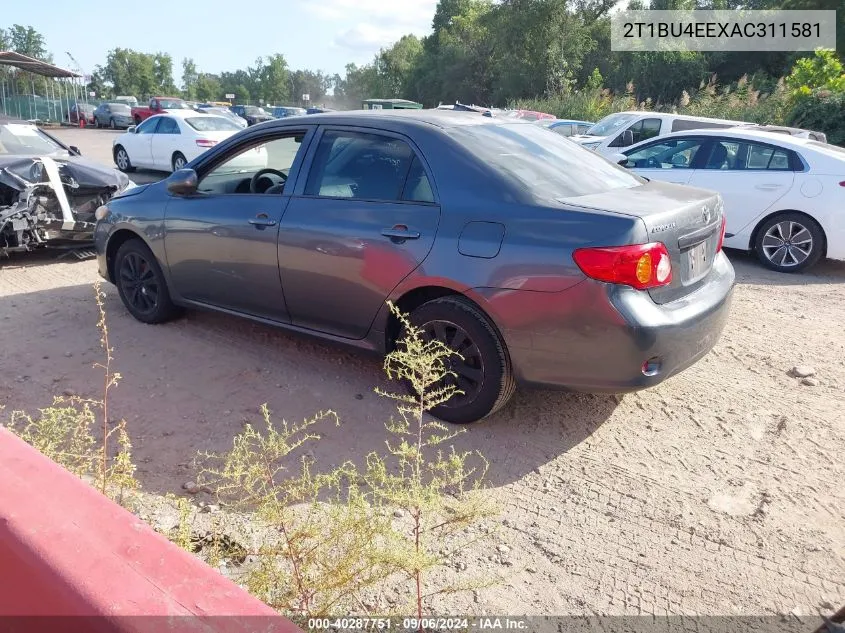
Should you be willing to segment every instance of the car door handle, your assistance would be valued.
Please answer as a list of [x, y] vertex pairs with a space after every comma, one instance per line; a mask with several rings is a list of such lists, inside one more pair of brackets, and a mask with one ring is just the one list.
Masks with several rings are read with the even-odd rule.
[[272, 219], [266, 214], [261, 213], [254, 218], [249, 219], [248, 222], [253, 225], [257, 227], [265, 227], [277, 225], [277, 221]]
[[421, 235], [416, 231], [410, 231], [407, 226], [402, 225], [398, 225], [391, 228], [381, 230], [383, 236], [396, 240], [419, 239]]
[[756, 189], [761, 190], [767, 191], [774, 190], [778, 189], [782, 187], [782, 185], [776, 184], [759, 184], [755, 186]]

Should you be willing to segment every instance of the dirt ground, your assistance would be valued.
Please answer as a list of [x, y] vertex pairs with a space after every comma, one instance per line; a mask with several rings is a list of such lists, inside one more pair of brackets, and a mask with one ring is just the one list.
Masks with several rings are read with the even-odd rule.
[[[824, 262], [808, 274], [793, 276], [767, 272], [746, 254], [730, 252], [739, 279], [729, 325], [714, 351], [687, 371], [650, 390], [620, 397], [522, 391], [497, 415], [468, 428], [457, 445], [481, 451], [490, 461], [490, 492], [502, 506], [501, 522], [491, 542], [470, 548], [456, 564], [463, 574], [503, 575], [500, 585], [435, 602], [438, 614], [814, 614], [839, 608], [845, 601], [845, 328], [845, 264]], [[181, 485], [191, 477], [190, 462], [198, 450], [226, 450], [245, 420], [259, 422], [258, 407], [266, 401], [277, 419], [299, 420], [325, 408], [339, 412], [341, 427], [325, 428], [313, 454], [322, 465], [358, 460], [384, 443], [391, 404], [372, 393], [375, 386], [388, 387], [379, 359], [226, 316], [195, 312], [167, 326], [146, 326], [130, 318], [113, 287], [105, 285], [115, 368], [124, 377], [112, 400], [114, 415], [127, 419], [144, 490], [182, 494]], [[100, 358], [92, 284], [96, 277], [95, 263], [38, 254], [0, 261], [0, 323], [6, 333], [0, 364], [0, 406], [34, 411], [65, 390], [97, 396], [101, 378], [91, 364]], [[108, 162], [112, 132], [68, 130], [59, 133], [89, 156]], [[814, 367], [813, 386], [788, 374], [796, 364]], [[135, 181], [161, 177], [147, 172]]]

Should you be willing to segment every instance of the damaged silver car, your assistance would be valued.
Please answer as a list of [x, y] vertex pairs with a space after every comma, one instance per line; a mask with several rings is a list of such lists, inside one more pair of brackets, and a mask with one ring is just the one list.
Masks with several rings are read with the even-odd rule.
[[96, 210], [115, 195], [135, 186], [127, 176], [116, 170], [82, 158], [77, 148], [67, 146], [34, 125], [25, 121], [0, 118], [0, 256], [19, 251], [27, 251], [42, 247], [81, 247], [92, 243]]

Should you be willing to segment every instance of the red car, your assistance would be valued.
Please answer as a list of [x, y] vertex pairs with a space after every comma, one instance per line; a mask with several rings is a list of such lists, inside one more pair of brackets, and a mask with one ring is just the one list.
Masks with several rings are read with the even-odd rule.
[[528, 110], [517, 110], [511, 115], [515, 118], [524, 120], [533, 121], [548, 119], [553, 119], [558, 118], [553, 115], [546, 113]]
[[151, 116], [163, 113], [172, 110], [192, 109], [183, 99], [175, 97], [152, 97], [149, 101], [149, 105], [132, 107], [131, 111], [132, 117], [136, 125], [140, 123]]
[[72, 124], [79, 125], [80, 121], [80, 118], [83, 119], [86, 125], [95, 123], [94, 114], [95, 107], [92, 105], [84, 103], [76, 103], [71, 106], [66, 118]]

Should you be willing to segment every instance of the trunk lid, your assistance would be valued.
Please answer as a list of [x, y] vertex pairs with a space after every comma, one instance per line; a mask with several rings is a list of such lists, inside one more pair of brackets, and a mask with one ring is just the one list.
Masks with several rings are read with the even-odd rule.
[[558, 200], [568, 206], [605, 211], [639, 218], [644, 224], [648, 235], [647, 242], [662, 242], [670, 254], [672, 266], [672, 282], [668, 285], [648, 290], [655, 303], [661, 304], [676, 300], [695, 291], [703, 284], [715, 258], [724, 211], [721, 198], [717, 192], [669, 183], [651, 181], [641, 186], [628, 189], [618, 189], [595, 194]]

